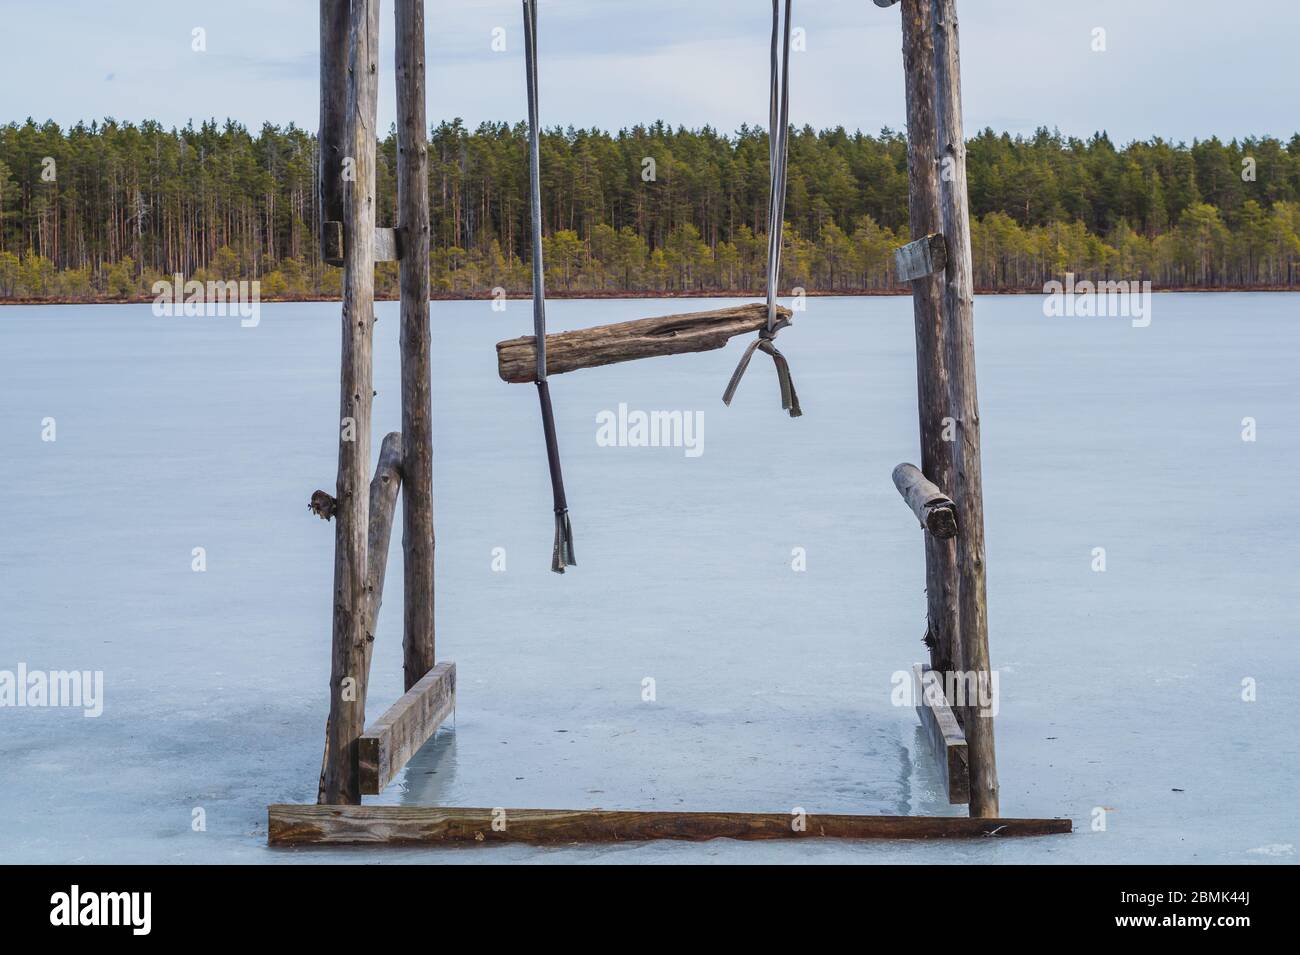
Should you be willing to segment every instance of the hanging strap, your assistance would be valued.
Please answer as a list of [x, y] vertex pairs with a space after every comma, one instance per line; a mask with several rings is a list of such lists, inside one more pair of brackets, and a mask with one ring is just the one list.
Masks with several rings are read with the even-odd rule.
[[792, 0], [785, 0], [783, 31], [781, 25], [780, 0], [772, 0], [773, 11], [770, 58], [769, 141], [769, 165], [770, 171], [768, 249], [766, 284], [768, 317], [766, 326], [746, 349], [724, 392], [723, 401], [729, 405], [755, 351], [761, 350], [773, 358], [779, 381], [783, 408], [794, 418], [802, 413], [786, 359], [774, 345], [776, 334], [790, 322], [778, 314], [776, 298], [779, 286], [787, 176], [789, 91], [790, 24]]
[[553, 495], [555, 526], [552, 566], [553, 572], [564, 573], [567, 565], [576, 565], [570, 524], [547, 374], [544, 269], [542, 245], [542, 209], [541, 205], [537, 62], [537, 23], [536, 0], [523, 0], [529, 129], [530, 165], [530, 188], [532, 231], [533, 313], [537, 360], [536, 380]]

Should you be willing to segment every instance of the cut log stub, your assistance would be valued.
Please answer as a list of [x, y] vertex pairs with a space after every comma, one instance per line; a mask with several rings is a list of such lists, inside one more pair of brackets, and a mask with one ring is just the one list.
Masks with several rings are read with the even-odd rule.
[[[756, 332], [767, 325], [766, 304], [757, 303], [710, 311], [669, 315], [546, 335], [547, 373], [553, 374], [650, 357], [707, 351], [722, 348], [735, 336]], [[517, 383], [536, 382], [536, 336], [526, 336], [497, 343], [499, 374], [503, 381]], [[789, 322], [793, 314], [787, 309], [778, 307], [778, 314]]]
[[935, 839], [1032, 836], [1071, 833], [1070, 819], [985, 819], [955, 816], [930, 817], [817, 814], [796, 815], [789, 812], [715, 812], [457, 808], [370, 805], [316, 806], [279, 804], [268, 806], [268, 843], [273, 846], [323, 844], [364, 844], [368, 845], [532, 843], [549, 844], [637, 841], [665, 839], [701, 841], [717, 838], [748, 840], [837, 838], [842, 839]]
[[896, 487], [923, 527], [934, 536], [943, 539], [957, 536], [956, 506], [953, 500], [926, 478], [915, 465], [904, 463], [895, 467], [892, 476]]
[[908, 282], [941, 272], [945, 269], [947, 262], [947, 251], [946, 242], [942, 233], [934, 233], [895, 249], [895, 268], [897, 279], [901, 282]]

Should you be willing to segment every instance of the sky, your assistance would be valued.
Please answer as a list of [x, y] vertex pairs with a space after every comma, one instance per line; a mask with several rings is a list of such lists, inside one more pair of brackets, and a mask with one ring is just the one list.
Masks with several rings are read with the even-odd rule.
[[[1287, 139], [1300, 129], [1300, 80], [1294, 39], [1300, 34], [1300, 3], [1288, 0], [960, 0], [965, 127], [1028, 134], [1041, 125], [1084, 138], [1104, 129], [1119, 143], [1158, 136], [1175, 141], [1270, 134]], [[318, 0], [0, 0], [0, 19], [7, 31], [0, 56], [0, 122], [52, 119], [62, 125], [109, 116], [122, 120], [156, 119], [168, 126], [229, 117], [256, 129], [265, 122], [317, 127]], [[617, 129], [654, 120], [733, 131], [743, 123], [767, 124], [767, 48], [771, 9], [768, 0], [540, 0], [539, 25], [541, 115], [543, 124]], [[904, 126], [899, 14], [867, 0], [795, 0], [793, 25], [804, 31], [806, 49], [792, 54], [790, 119], [793, 124], [876, 131]], [[461, 116], [471, 128], [482, 121], [517, 121], [526, 115], [520, 0], [426, 0], [430, 122]], [[394, 118], [392, 0], [381, 4], [380, 128], [385, 131]], [[491, 49], [496, 29], [504, 30], [505, 52]], [[197, 29], [207, 49], [194, 50]]]

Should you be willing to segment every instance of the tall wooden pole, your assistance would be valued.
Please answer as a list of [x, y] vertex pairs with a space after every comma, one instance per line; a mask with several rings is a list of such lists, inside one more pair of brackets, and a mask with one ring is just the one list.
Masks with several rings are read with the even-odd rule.
[[344, 215], [342, 165], [347, 96], [347, 66], [349, 47], [349, 0], [320, 0], [320, 110], [318, 140], [318, 209], [321, 232], [319, 238], [322, 260], [340, 264], [335, 258], [336, 253], [326, 241], [324, 225], [325, 221], [341, 221]]
[[367, 625], [370, 601], [368, 589], [369, 470], [373, 384], [372, 351], [375, 209], [375, 178], [379, 0], [352, 0], [349, 23], [348, 89], [342, 162], [344, 259], [342, 324], [339, 463], [336, 484], [336, 527], [330, 711], [320, 800], [331, 804], [358, 803], [360, 798], [356, 761], [356, 741], [364, 729], [366, 688], [366, 643], [373, 638]]
[[[974, 349], [973, 290], [965, 143], [963, 129], [958, 26], [954, 0], [932, 0], [934, 39], [935, 86], [938, 96], [938, 151], [940, 159], [940, 197], [947, 251], [944, 297], [944, 343], [950, 387], [950, 412], [956, 420], [954, 453], [955, 483], [949, 491], [958, 509], [957, 561], [960, 585], [958, 620], [964, 667], [984, 688], [991, 688], [986, 597], [986, 577], [979, 420]], [[965, 707], [963, 725], [968, 741], [970, 769], [970, 815], [982, 817], [998, 817], [999, 801], [992, 717], [981, 715], [977, 700]]]
[[434, 665], [434, 550], [429, 299], [429, 258], [430, 236], [427, 178], [427, 132], [425, 94], [424, 0], [395, 0], [396, 38], [398, 232], [400, 236], [400, 337], [403, 456], [403, 524], [404, 610], [403, 651], [405, 689], [410, 690]]
[[[942, 231], [938, 162], [936, 156], [935, 71], [930, 0], [902, 0], [901, 8], [907, 113], [910, 229], [913, 240]], [[944, 280], [942, 273], [934, 273], [912, 281], [914, 313], [922, 474], [946, 494], [953, 493], [952, 444], [943, 440], [943, 419], [949, 412], [949, 382], [944, 354], [943, 327]], [[944, 671], [960, 669], [962, 658], [955, 641], [957, 630], [958, 591], [955, 541], [924, 534], [925, 549], [928, 634], [932, 668]]]

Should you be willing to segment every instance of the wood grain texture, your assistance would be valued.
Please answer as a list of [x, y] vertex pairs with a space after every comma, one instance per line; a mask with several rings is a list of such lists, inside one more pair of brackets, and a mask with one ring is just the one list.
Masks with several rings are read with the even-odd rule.
[[[735, 336], [756, 332], [767, 324], [766, 304], [756, 303], [710, 311], [669, 315], [546, 335], [547, 375], [644, 358], [706, 351], [722, 348]], [[505, 381], [515, 383], [536, 381], [536, 336], [526, 336], [497, 343], [499, 376]], [[779, 314], [790, 319], [791, 311], [779, 307]]]
[[342, 166], [346, 128], [347, 86], [347, 70], [349, 50], [349, 0], [319, 0], [319, 84], [320, 106], [318, 137], [317, 195], [322, 227], [320, 245], [322, 260], [333, 266], [342, 265], [342, 220], [344, 213]]
[[336, 806], [273, 805], [268, 807], [268, 844], [281, 846], [323, 844], [481, 844], [504, 843], [557, 844], [633, 841], [665, 839], [699, 841], [721, 838], [749, 840], [833, 838], [842, 839], [935, 839], [1030, 836], [1068, 833], [1073, 830], [1070, 819], [979, 819], [968, 817], [926, 817], [807, 814], [804, 831], [795, 831], [791, 812], [769, 813], [503, 809], [463, 808], [392, 806]]
[[403, 584], [404, 600], [403, 647], [404, 688], [409, 690], [435, 666], [435, 628], [433, 474], [429, 299], [430, 290], [429, 259], [430, 237], [427, 146], [424, 0], [395, 0], [396, 43], [395, 48], [397, 117], [397, 215], [403, 255], [400, 266], [400, 335], [402, 433], [404, 442], [403, 535]]
[[961, 805], [969, 802], [969, 775], [967, 741], [949, 704], [939, 674], [918, 663], [913, 665], [913, 678], [915, 709], [932, 748], [950, 804]]
[[948, 539], [957, 535], [955, 503], [935, 485], [925, 477], [915, 465], [904, 463], [897, 466], [892, 473], [892, 479], [904, 500], [917, 518], [922, 528], [939, 538]]
[[366, 672], [369, 673], [369, 661], [384, 591], [389, 548], [398, 494], [402, 487], [403, 473], [403, 442], [401, 433], [391, 432], [384, 437], [369, 491], [369, 528], [367, 538], [367, 585], [369, 593], [369, 607], [367, 617]]
[[[936, 147], [937, 121], [931, 8], [929, 0], [905, 0], [901, 12], [908, 135], [909, 225], [912, 235], [926, 236], [943, 230]], [[920, 469], [939, 488], [952, 489], [952, 444], [944, 440], [945, 418], [949, 416], [949, 382], [944, 351], [943, 276], [935, 274], [912, 282], [920, 443]], [[955, 544], [951, 539], [925, 535], [927, 626], [926, 640], [933, 668], [945, 671], [962, 667], [961, 650], [957, 643], [958, 586]]]
[[[326, 264], [341, 265], [345, 259], [343, 221], [326, 220], [322, 224], [322, 254]], [[400, 260], [401, 245], [397, 230], [391, 228], [377, 227], [374, 231], [374, 262]]]
[[[377, 624], [386, 576], [387, 560], [396, 507], [397, 496], [401, 485], [401, 466], [402, 442], [400, 433], [390, 432], [384, 439], [369, 490], [369, 528], [367, 538], [367, 584], [369, 595], [362, 673], [365, 677], [361, 685], [367, 690]], [[325, 789], [325, 776], [329, 761], [328, 741], [330, 737], [330, 724], [327, 718], [326, 727], [327, 746], [323, 758], [317, 799], [323, 800]]]
[[[980, 428], [974, 346], [973, 289], [966, 156], [962, 114], [959, 40], [955, 0], [932, 0], [935, 76], [938, 106], [938, 150], [951, 175], [940, 176], [940, 201], [949, 259], [945, 272], [944, 307], [944, 343], [949, 382], [949, 406], [957, 424], [954, 451], [955, 482], [948, 486], [957, 504], [960, 533], [956, 540], [959, 587], [959, 641], [964, 660], [963, 669], [987, 687], [990, 667], [986, 594], [985, 538], [982, 489]], [[991, 818], [1000, 813], [992, 716], [981, 715], [978, 706], [966, 706], [961, 718], [968, 742], [971, 780], [970, 815]]]
[[345, 155], [355, 160], [355, 180], [344, 180], [345, 234], [340, 392], [339, 459], [336, 483], [335, 547], [330, 702], [321, 800], [331, 804], [359, 803], [360, 795], [356, 771], [356, 740], [364, 728], [369, 597], [368, 569], [369, 497], [368, 490], [373, 386], [372, 347], [374, 288], [373, 234], [375, 217], [375, 170], [379, 0], [352, 0], [349, 24], [349, 76], [345, 144]]
[[358, 769], [361, 793], [375, 795], [380, 793], [453, 711], [455, 703], [456, 671], [454, 663], [444, 662], [434, 667], [400, 698], [370, 727], [360, 736], [357, 746]]
[[947, 261], [945, 240], [941, 233], [934, 233], [895, 249], [895, 266], [896, 278], [901, 282], [908, 282], [936, 274], [944, 270]]

